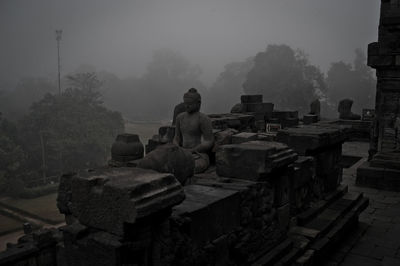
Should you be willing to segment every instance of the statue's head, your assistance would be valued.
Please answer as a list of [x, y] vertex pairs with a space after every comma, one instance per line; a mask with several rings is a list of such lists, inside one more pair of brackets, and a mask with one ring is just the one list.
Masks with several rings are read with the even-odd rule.
[[191, 88], [185, 93], [183, 98], [186, 110], [186, 112], [191, 113], [197, 112], [200, 110], [201, 102], [201, 97], [200, 95], [195, 88]]

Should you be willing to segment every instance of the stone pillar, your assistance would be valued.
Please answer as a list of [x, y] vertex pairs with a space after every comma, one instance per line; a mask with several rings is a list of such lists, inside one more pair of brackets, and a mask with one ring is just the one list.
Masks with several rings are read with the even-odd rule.
[[400, 0], [381, 0], [381, 13], [378, 38], [378, 42], [370, 43], [368, 47], [368, 65], [376, 69], [377, 79], [377, 87], [375, 108], [376, 112], [374, 127], [373, 141], [371, 144], [371, 149], [372, 153], [384, 151], [388, 148], [387, 143], [393, 141], [385, 133], [392, 128], [396, 117], [400, 115]]
[[370, 161], [363, 164], [357, 171], [357, 178], [356, 182], [358, 185], [400, 191], [400, 158], [399, 147], [400, 133], [396, 128], [396, 118], [400, 117], [400, 0], [381, 0], [381, 7], [378, 42], [370, 43], [368, 47], [368, 65], [376, 69], [377, 79], [377, 87], [375, 109], [375, 116], [373, 130], [370, 145]]

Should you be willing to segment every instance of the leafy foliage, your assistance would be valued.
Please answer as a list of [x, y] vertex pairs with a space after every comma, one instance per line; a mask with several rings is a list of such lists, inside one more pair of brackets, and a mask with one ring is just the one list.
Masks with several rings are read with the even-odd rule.
[[55, 85], [46, 78], [24, 78], [19, 81], [16, 87], [12, 90], [5, 90], [0, 93], [0, 102], [1, 112], [9, 119], [15, 121], [21, 118], [29, 112], [29, 107], [32, 103], [41, 99], [45, 94], [50, 93], [54, 93], [57, 91]]
[[169, 49], [161, 49], [154, 52], [152, 60], [148, 66], [147, 71], [141, 80], [141, 87], [138, 94], [142, 97], [136, 102], [143, 112], [150, 114], [154, 117], [163, 118], [172, 118], [172, 114], [174, 106], [182, 101], [183, 94], [190, 88], [194, 87], [200, 91], [200, 93], [204, 95], [204, 86], [198, 79], [202, 71], [199, 66], [190, 64], [188, 60], [181, 54]]
[[361, 49], [355, 49], [355, 58], [353, 64], [348, 64], [342, 61], [332, 63], [327, 73], [327, 78], [326, 80], [328, 88], [328, 95], [335, 108], [339, 101], [346, 98], [354, 99], [353, 111], [360, 113], [363, 108], [373, 108], [375, 95], [376, 81], [373, 76], [373, 72], [366, 64], [366, 57]]
[[2, 117], [0, 112], [0, 192], [4, 193], [13, 181], [14, 180], [20, 179], [21, 174], [25, 161], [25, 154], [23, 150], [17, 143], [17, 138], [16, 129], [15, 125]]
[[290, 109], [299, 110], [300, 113], [307, 113], [309, 110], [309, 105], [313, 98], [317, 96], [316, 91], [325, 91], [324, 76], [317, 67], [310, 64], [306, 56], [303, 52], [294, 50], [290, 47], [286, 45], [268, 45], [266, 51], [257, 54], [254, 61], [254, 66], [248, 74], [243, 86], [245, 93], [250, 94], [263, 94], [265, 102], [273, 102], [277, 109]]
[[243, 89], [242, 85], [246, 79], [248, 72], [253, 68], [254, 62], [254, 57], [250, 57], [243, 62], [233, 62], [225, 65], [224, 70], [218, 77], [216, 81], [213, 85], [208, 94], [207, 101], [208, 110], [215, 113], [219, 112], [221, 113], [225, 112], [229, 112], [233, 105], [240, 102], [240, 97], [243, 93]]
[[[111, 111], [102, 106], [99, 100], [100, 95], [96, 90], [96, 86], [101, 83], [96, 81], [95, 75], [89, 73], [87, 74], [76, 74], [73, 81], [76, 88], [68, 88], [60, 95], [54, 95], [48, 94], [41, 100], [32, 105], [30, 113], [20, 122], [20, 131], [23, 136], [23, 142], [29, 155], [31, 166], [42, 165], [42, 153], [45, 152], [46, 169], [47, 175], [55, 174], [61, 171], [72, 171], [78, 169], [100, 165], [104, 164], [110, 151], [110, 147], [116, 136], [120, 132], [124, 130], [123, 120], [120, 113]], [[86, 83], [89, 76], [90, 78], [90, 83]]]

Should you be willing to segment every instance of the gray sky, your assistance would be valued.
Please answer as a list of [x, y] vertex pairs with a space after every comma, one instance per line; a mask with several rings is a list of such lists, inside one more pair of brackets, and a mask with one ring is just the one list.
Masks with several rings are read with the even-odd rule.
[[161, 48], [171, 48], [180, 52], [194, 64], [199, 64], [204, 72], [202, 78], [209, 86], [228, 62], [243, 60], [264, 50], [268, 44], [287, 44], [295, 48], [301, 48], [309, 54], [311, 62], [326, 71], [331, 62], [340, 60], [351, 61], [354, 56], [354, 49], [358, 47], [366, 48], [367, 44], [377, 40], [380, 1], [374, 0], [129, 0], [0, 0], [0, 79], [16, 79], [26, 76], [46, 76], [55, 77], [57, 66], [55, 29], [63, 29], [63, 37], [61, 45], [62, 73], [74, 70], [81, 64], [92, 64], [98, 69], [112, 72], [123, 78], [130, 76], [139, 76], [145, 72], [146, 66], [151, 59], [152, 51]]

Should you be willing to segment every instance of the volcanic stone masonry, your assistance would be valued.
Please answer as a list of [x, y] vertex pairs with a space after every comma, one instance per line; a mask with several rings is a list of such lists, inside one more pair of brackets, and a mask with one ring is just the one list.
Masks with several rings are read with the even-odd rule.
[[358, 168], [356, 183], [358, 185], [390, 190], [400, 191], [400, 134], [398, 126], [396, 122], [400, 117], [400, 0], [382, 0], [378, 38], [378, 42], [371, 43], [368, 47], [368, 65], [376, 69], [377, 79], [377, 87], [375, 109], [374, 129], [370, 149], [372, 159]]
[[[0, 264], [9, 265], [28, 262], [33, 265], [263, 265], [305, 263], [317, 265], [329, 249], [357, 225], [359, 213], [367, 207], [368, 201], [359, 193], [348, 194], [346, 186], [339, 186], [342, 170], [338, 167], [341, 155], [341, 145], [346, 136], [337, 125], [316, 123], [311, 126], [302, 126], [281, 130], [275, 138], [282, 142], [272, 141], [265, 133], [245, 132], [230, 128], [215, 130], [216, 144], [213, 150], [215, 165], [205, 173], [192, 176], [184, 186], [171, 174], [136, 168], [140, 163], [131, 163], [126, 167], [118, 167], [118, 163], [104, 168], [63, 175], [59, 187], [58, 205], [60, 212], [65, 214], [67, 225], [58, 229], [48, 229], [24, 235], [17, 245], [10, 245], [6, 252], [0, 254]], [[240, 128], [250, 129], [247, 114], [240, 121]], [[132, 156], [143, 148], [136, 144], [137, 150], [131, 150]], [[217, 121], [226, 121], [226, 115], [221, 115]], [[161, 136], [164, 131], [168, 135], [168, 130], [160, 130]]]

